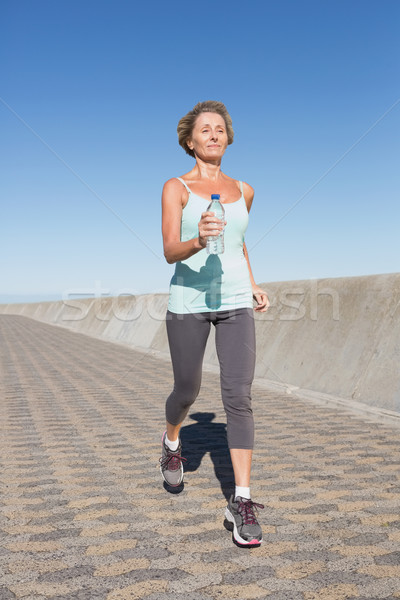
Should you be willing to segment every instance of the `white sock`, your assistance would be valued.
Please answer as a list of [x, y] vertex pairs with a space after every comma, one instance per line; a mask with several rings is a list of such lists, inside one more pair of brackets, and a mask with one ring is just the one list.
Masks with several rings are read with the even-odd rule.
[[179, 445], [179, 438], [176, 438], [178, 439], [174, 441], [170, 441], [166, 434], [165, 439], [165, 443], [171, 451], [175, 451], [178, 449]]
[[250, 491], [250, 487], [243, 487], [235, 485], [235, 499], [239, 496], [245, 499], [249, 499], [251, 498]]

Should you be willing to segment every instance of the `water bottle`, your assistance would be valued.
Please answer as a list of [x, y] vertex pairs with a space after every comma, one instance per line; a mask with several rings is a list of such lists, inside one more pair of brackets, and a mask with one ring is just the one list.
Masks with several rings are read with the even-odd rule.
[[[224, 251], [224, 231], [222, 230], [218, 236], [209, 236], [207, 239], [207, 243], [206, 247], [207, 251], [207, 254], [222, 254]], [[216, 217], [224, 222], [225, 220], [225, 211], [223, 206], [220, 201], [220, 194], [211, 194], [211, 202], [208, 207], [207, 211], [213, 212]]]

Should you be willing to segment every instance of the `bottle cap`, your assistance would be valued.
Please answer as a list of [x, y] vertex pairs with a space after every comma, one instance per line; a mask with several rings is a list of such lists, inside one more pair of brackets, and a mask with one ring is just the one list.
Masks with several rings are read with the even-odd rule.
[[220, 200], [220, 194], [212, 194], [211, 196], [211, 200]]

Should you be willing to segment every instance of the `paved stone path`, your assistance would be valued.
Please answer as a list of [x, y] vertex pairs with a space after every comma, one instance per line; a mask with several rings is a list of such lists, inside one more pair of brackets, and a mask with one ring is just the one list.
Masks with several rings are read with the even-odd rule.
[[1, 501], [0, 598], [76, 600], [200, 600], [229, 599], [308, 600], [400, 599], [400, 473], [399, 428], [342, 409], [314, 404], [255, 386], [253, 391], [257, 430], [252, 489], [254, 500], [266, 504], [259, 516], [266, 540], [261, 547], [249, 550], [236, 547], [224, 523], [225, 496], [231, 492], [232, 473], [228, 455], [217, 375], [206, 373], [199, 399], [181, 434], [187, 462], [184, 491], [172, 495], [162, 485], [158, 465], [165, 401], [172, 383], [169, 363], [135, 351], [21, 317], [1, 315], [0, 320], [1, 386]]

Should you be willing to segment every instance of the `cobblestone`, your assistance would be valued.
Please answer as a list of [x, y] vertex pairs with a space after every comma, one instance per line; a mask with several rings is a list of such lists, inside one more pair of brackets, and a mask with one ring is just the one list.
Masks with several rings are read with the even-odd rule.
[[187, 458], [184, 487], [180, 493], [171, 494], [163, 487], [158, 466], [160, 440], [164, 425], [164, 403], [173, 383], [170, 364], [151, 355], [18, 316], [0, 315], [1, 419], [0, 599], [38, 600], [173, 600], [259, 599], [266, 600], [392, 600], [400, 597], [400, 454], [398, 426], [336, 406], [320, 405], [272, 390], [256, 382], [252, 390], [256, 428], [252, 496], [266, 508], [258, 514], [264, 531], [264, 543], [258, 548], [244, 550], [235, 546], [224, 523], [224, 503], [232, 490], [233, 476], [226, 441], [225, 421], [216, 374], [205, 372], [200, 395], [182, 430], [183, 455]]

